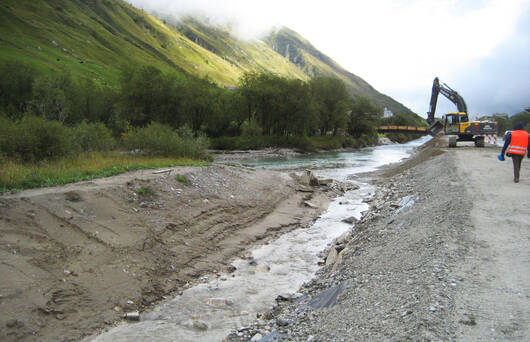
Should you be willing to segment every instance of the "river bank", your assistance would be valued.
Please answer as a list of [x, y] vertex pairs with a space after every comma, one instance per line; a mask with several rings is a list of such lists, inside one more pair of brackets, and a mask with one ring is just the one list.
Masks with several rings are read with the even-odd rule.
[[242, 257], [248, 248], [263, 243], [292, 229], [309, 225], [326, 207], [336, 193], [329, 187], [308, 187], [300, 184], [299, 179], [285, 173], [224, 165], [213, 165], [204, 167], [178, 167], [155, 171], [147, 170], [58, 187], [30, 190], [0, 196], [0, 272], [4, 275], [0, 280], [0, 308], [4, 314], [0, 319], [0, 340], [5, 341], [64, 341], [75, 340], [113, 326], [128, 312], [146, 310], [167, 296], [174, 295], [200, 281], [201, 276], [213, 278], [233, 271], [230, 261], [237, 257]]
[[[516, 187], [511, 178], [511, 165], [498, 163], [495, 159], [498, 148], [492, 147], [481, 149], [463, 146], [456, 149], [441, 149], [434, 140], [414, 157], [397, 166], [371, 174], [359, 175], [360, 179], [377, 185], [376, 195], [369, 202], [372, 208], [349, 234], [338, 239], [322, 257], [326, 264], [314, 280], [304, 285], [296, 295], [277, 298], [277, 304], [262, 314], [254, 324], [234, 330], [225, 341], [358, 341], [385, 340], [528, 340], [530, 296], [528, 262], [530, 212], [527, 191], [530, 182], [528, 176]], [[507, 224], [506, 217], [512, 217]]]

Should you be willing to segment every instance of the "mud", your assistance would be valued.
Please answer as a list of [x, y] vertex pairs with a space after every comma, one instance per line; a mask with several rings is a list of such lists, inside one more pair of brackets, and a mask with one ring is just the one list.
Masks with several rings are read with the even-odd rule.
[[[318, 190], [307, 193], [297, 192], [297, 180], [287, 174], [220, 165], [206, 167], [174, 168], [165, 170], [136, 172], [113, 177], [59, 187], [33, 190], [0, 196], [0, 309], [3, 314], [0, 318], [0, 341], [60, 341], [77, 340], [116, 324], [128, 312], [145, 310], [166, 296], [175, 295], [196, 282], [199, 277], [230, 271], [230, 261], [254, 244], [262, 243], [291, 229], [310, 224], [329, 203], [328, 194]], [[302, 203], [310, 198], [315, 208], [309, 208]], [[176, 175], [185, 176], [187, 185], [178, 181]]]

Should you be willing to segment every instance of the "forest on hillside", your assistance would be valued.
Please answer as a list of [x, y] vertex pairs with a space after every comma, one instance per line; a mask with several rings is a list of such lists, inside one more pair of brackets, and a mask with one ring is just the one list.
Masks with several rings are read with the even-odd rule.
[[[304, 150], [323, 148], [358, 147], [372, 144], [377, 136], [376, 125], [380, 124], [382, 110], [365, 99], [350, 96], [343, 82], [335, 78], [315, 78], [307, 82], [265, 73], [246, 73], [241, 78], [238, 87], [229, 89], [219, 87], [207, 79], [200, 79], [177, 71], [165, 73], [152, 65], [122, 65], [119, 86], [115, 88], [100, 85], [89, 79], [75, 79], [67, 72], [39, 73], [30, 66], [17, 62], [8, 62], [0, 66], [0, 115], [2, 122], [0, 140], [0, 152], [3, 157], [32, 162], [87, 151], [101, 151], [117, 149], [139, 150], [156, 155], [175, 155], [196, 158], [206, 158], [206, 148], [229, 149], [243, 149], [276, 146], [294, 147]], [[421, 125], [421, 119], [399, 114], [385, 121], [396, 124]]]

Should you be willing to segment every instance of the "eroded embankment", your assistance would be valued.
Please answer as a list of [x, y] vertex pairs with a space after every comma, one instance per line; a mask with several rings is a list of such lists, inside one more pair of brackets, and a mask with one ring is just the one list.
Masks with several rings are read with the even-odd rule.
[[[309, 194], [298, 192], [296, 181], [287, 174], [218, 165], [208, 167], [177, 168], [165, 173], [143, 171], [61, 187], [26, 191], [17, 194], [0, 196], [0, 306], [0, 340], [75, 340], [114, 324], [127, 311], [143, 309], [166, 295], [185, 288], [199, 276], [229, 270], [230, 261], [254, 243], [311, 222], [328, 203], [328, 196], [318, 191]], [[185, 185], [175, 178], [176, 174], [184, 175], [190, 184]], [[303, 206], [303, 199], [309, 196], [314, 207]]]

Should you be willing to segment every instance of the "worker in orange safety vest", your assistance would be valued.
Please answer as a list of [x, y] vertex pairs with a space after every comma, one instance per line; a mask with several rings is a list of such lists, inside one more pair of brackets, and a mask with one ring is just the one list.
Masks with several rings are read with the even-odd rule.
[[528, 132], [523, 129], [524, 126], [522, 122], [518, 122], [514, 127], [513, 131], [507, 133], [502, 151], [499, 157], [500, 160], [504, 160], [504, 154], [512, 158], [514, 170], [514, 182], [517, 183], [519, 182], [520, 169], [522, 160], [525, 154], [530, 158], [529, 147], [530, 141], [530, 137]]

